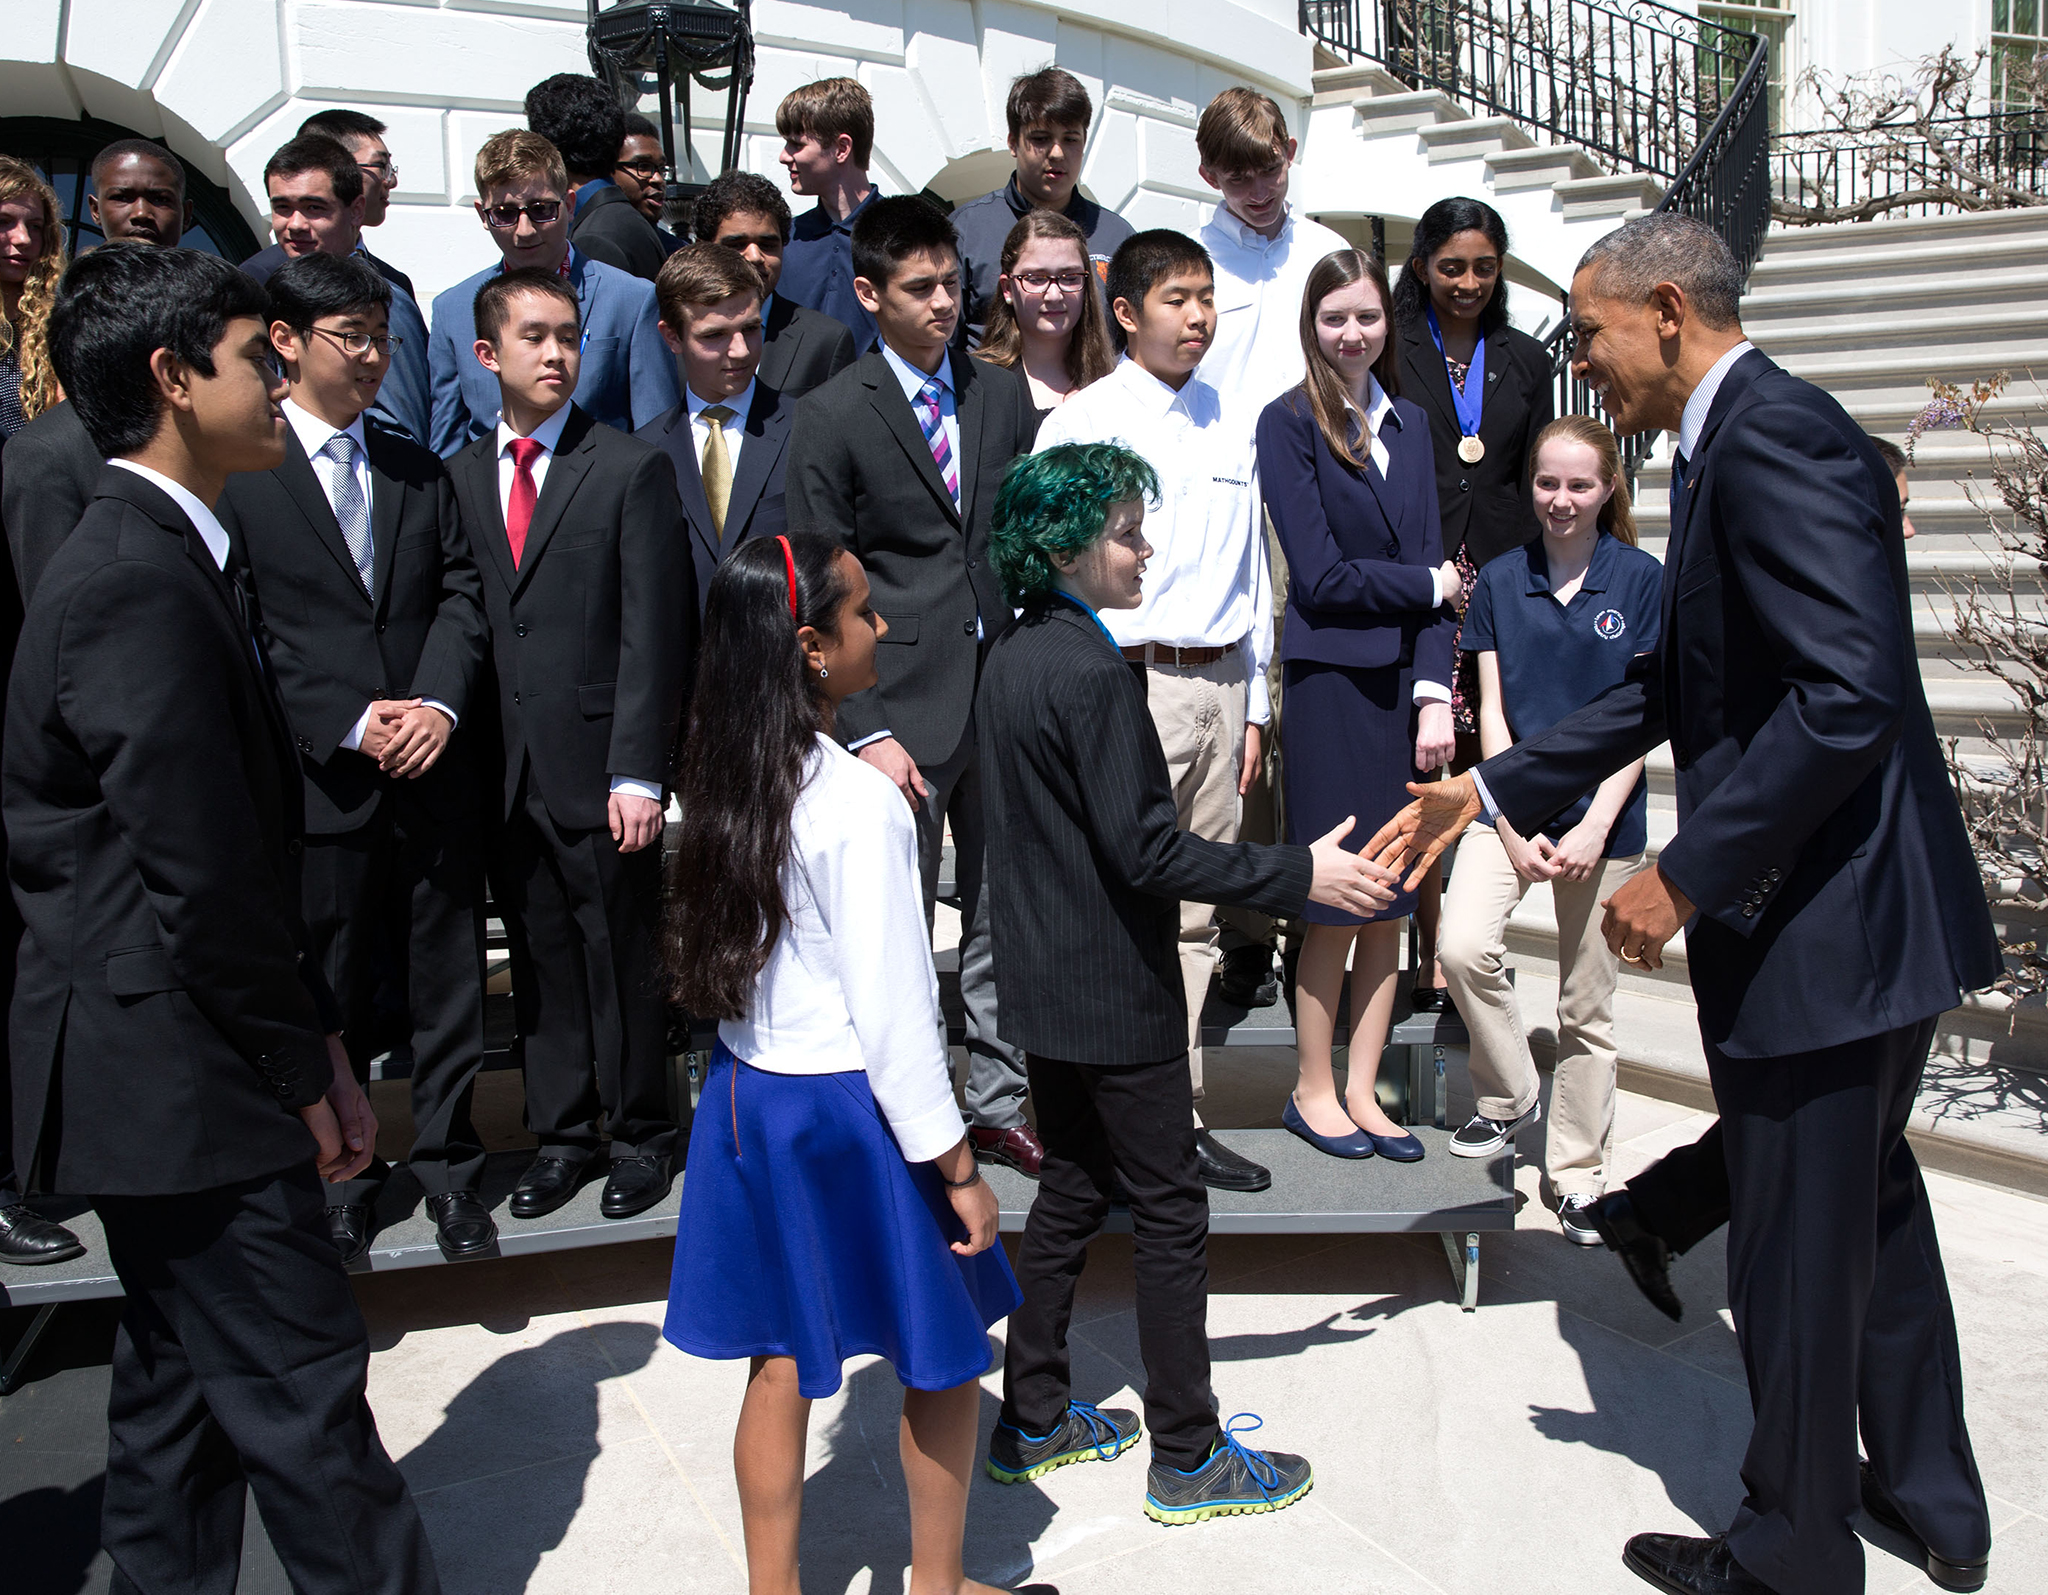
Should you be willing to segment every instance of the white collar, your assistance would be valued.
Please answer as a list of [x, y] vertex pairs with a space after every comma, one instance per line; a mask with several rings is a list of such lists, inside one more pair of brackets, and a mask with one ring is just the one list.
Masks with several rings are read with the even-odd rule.
[[1212, 222], [1228, 239], [1242, 247], [1257, 250], [1267, 250], [1287, 239], [1294, 217], [1291, 201], [1283, 201], [1281, 226], [1271, 239], [1245, 223], [1225, 203], [1217, 206]]
[[1192, 416], [1196, 409], [1195, 398], [1206, 389], [1199, 367], [1189, 375], [1188, 381], [1176, 390], [1125, 353], [1113, 374], [1120, 378], [1132, 397], [1145, 405], [1153, 417], [1163, 416], [1179, 402]]
[[907, 397], [915, 397], [926, 381], [935, 377], [948, 392], [957, 396], [957, 389], [953, 376], [949, 353], [943, 353], [939, 368], [935, 372], [928, 374], [914, 367], [883, 342], [881, 352], [897, 378]]
[[346, 427], [338, 428], [316, 416], [288, 397], [282, 401], [281, 409], [309, 459], [316, 457], [338, 431], [352, 438], [359, 451], [367, 454], [365, 429], [361, 414]]
[[151, 468], [126, 458], [114, 458], [108, 463], [136, 474], [159, 488], [183, 511], [200, 535], [218, 568], [225, 572], [230, 548], [229, 538], [212, 510], [181, 484]]
[[[557, 451], [562, 434], [573, 407], [566, 403], [529, 435], [533, 440], [539, 442], [549, 457]], [[509, 453], [511, 443], [519, 437], [501, 418], [497, 429], [498, 457], [503, 458]]]
[[[1394, 412], [1394, 402], [1377, 381], [1376, 375], [1369, 371], [1367, 402], [1362, 416], [1376, 436], [1386, 421]], [[1345, 398], [1346, 407], [1355, 412], [1359, 411], [1356, 403], [1347, 392]]]
[[1679, 429], [1678, 450], [1690, 462], [1699, 442], [1717, 393], [1732, 366], [1744, 355], [1752, 350], [1753, 345], [1745, 339], [1726, 351], [1705, 374], [1687, 400], [1683, 410]]
[[736, 395], [725, 399], [715, 400], [704, 399], [693, 390], [686, 387], [684, 396], [689, 420], [694, 426], [704, 410], [715, 405], [721, 405], [733, 411], [735, 420], [743, 427], [753, 405], [757, 381], [751, 378], [748, 385]]

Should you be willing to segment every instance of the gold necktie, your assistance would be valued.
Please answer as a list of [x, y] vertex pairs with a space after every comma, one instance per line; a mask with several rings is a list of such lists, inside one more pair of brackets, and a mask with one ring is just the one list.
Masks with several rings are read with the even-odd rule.
[[701, 476], [715, 531], [722, 542], [732, 483], [732, 468], [724, 434], [724, 426], [734, 418], [735, 412], [729, 407], [718, 405], [705, 408], [701, 414], [709, 430], [701, 464]]

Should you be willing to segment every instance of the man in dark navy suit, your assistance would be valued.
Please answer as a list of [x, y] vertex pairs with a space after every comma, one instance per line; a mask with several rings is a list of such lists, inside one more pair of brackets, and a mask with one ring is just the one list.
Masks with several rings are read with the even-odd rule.
[[1956, 1333], [1928, 1199], [1904, 1132], [1938, 1015], [1999, 974], [1999, 945], [1916, 670], [1896, 483], [1873, 444], [1835, 401], [1750, 347], [1736, 318], [1743, 273], [1719, 236], [1691, 218], [1660, 213], [1628, 224], [1589, 250], [1571, 285], [1576, 364], [1623, 433], [1659, 427], [1679, 434], [1660, 646], [1586, 709], [1458, 779], [1428, 788], [1367, 847], [1377, 857], [1423, 867], [1481, 810], [1533, 827], [1668, 737], [1677, 769], [1680, 828], [1658, 861], [1606, 901], [1608, 942], [1624, 960], [1654, 969], [1682, 925], [1721, 1127], [1729, 1189], [1729, 1291], [1755, 1409], [1742, 1504], [1726, 1533], [1705, 1540], [1650, 1533], [1630, 1540], [1624, 1560], [1652, 1585], [1690, 1595], [1856, 1595], [1864, 1586], [1857, 1508], [1917, 1539], [1938, 1584], [1973, 1591], [1987, 1578], [1990, 1521], [1964, 1422]]
[[779, 535], [788, 528], [783, 480], [795, 402], [758, 377], [763, 345], [762, 291], [758, 272], [741, 254], [717, 244], [689, 244], [666, 261], [657, 280], [663, 338], [675, 355], [683, 401], [636, 434], [669, 455], [690, 534], [700, 612], [717, 566], [748, 538]]
[[694, 202], [693, 230], [697, 241], [717, 244], [741, 254], [759, 273], [765, 289], [763, 342], [759, 379], [794, 401], [854, 363], [857, 357], [853, 334], [839, 320], [776, 292], [793, 226], [789, 207], [770, 181], [751, 172], [727, 172], [712, 180]]

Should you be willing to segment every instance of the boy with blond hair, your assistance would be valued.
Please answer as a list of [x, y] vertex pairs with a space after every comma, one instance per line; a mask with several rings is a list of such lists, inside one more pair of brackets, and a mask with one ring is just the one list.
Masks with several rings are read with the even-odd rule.
[[785, 97], [777, 109], [776, 126], [785, 143], [780, 157], [795, 195], [816, 197], [817, 205], [796, 217], [784, 253], [778, 291], [794, 303], [836, 318], [852, 331], [858, 352], [872, 349], [878, 337], [877, 323], [855, 292], [852, 241], [853, 224], [878, 194], [868, 175], [874, 134], [873, 104], [867, 89], [855, 79], [840, 76], [800, 86]]
[[429, 342], [433, 450], [445, 458], [498, 427], [501, 395], [497, 378], [477, 361], [473, 308], [477, 292], [488, 280], [510, 269], [536, 269], [563, 278], [578, 297], [582, 333], [581, 370], [574, 396], [578, 407], [601, 423], [629, 432], [657, 418], [679, 399], [673, 360], [661, 338], [654, 286], [624, 271], [589, 258], [571, 248], [567, 174], [561, 155], [549, 141], [524, 129], [493, 134], [478, 151], [474, 171], [477, 213], [503, 258], [435, 298]]

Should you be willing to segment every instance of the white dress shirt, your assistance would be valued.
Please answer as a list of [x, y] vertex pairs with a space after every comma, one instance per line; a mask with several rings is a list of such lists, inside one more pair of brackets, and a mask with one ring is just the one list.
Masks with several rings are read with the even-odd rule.
[[1306, 366], [1298, 331], [1304, 289], [1312, 269], [1331, 252], [1352, 247], [1339, 233], [1288, 208], [1276, 237], [1269, 240], [1243, 223], [1223, 204], [1201, 230], [1199, 240], [1211, 255], [1215, 273], [1216, 334], [1199, 371], [1249, 430], [1268, 403], [1303, 380]]
[[[531, 468], [537, 503], [545, 482], [547, 471], [571, 412], [571, 406], [567, 403], [532, 431], [529, 437], [542, 445], [541, 453], [534, 459]], [[520, 437], [501, 417], [497, 427], [498, 482], [501, 512], [509, 520], [510, 498], [517, 469], [510, 445]], [[609, 786], [610, 793], [636, 796], [658, 802], [663, 798], [661, 781], [614, 775]]]
[[735, 477], [744, 440], [744, 425], [754, 403], [757, 382], [751, 380], [742, 391], [728, 399], [718, 400], [705, 399], [686, 387], [684, 393], [696, 456], [701, 470], [710, 433], [709, 423], [703, 419], [703, 410], [720, 404], [734, 412], [733, 419], [726, 423], [723, 430], [728, 460]]
[[920, 390], [925, 381], [935, 378], [940, 382], [940, 425], [948, 445], [956, 481], [961, 483], [960, 438], [956, 409], [956, 392], [949, 354], [942, 353], [941, 363], [936, 371], [928, 374], [913, 367], [884, 342], [880, 346], [883, 356], [898, 380], [922, 427]]
[[1126, 356], [1108, 375], [1082, 390], [1049, 415], [1039, 431], [1034, 453], [1064, 443], [1122, 442], [1152, 465], [1161, 483], [1159, 504], [1146, 509], [1144, 535], [1153, 548], [1138, 609], [1105, 611], [1100, 617], [1120, 646], [1154, 643], [1182, 647], [1225, 647], [1242, 643], [1248, 651], [1248, 722], [1265, 726], [1271, 719], [1266, 671], [1273, 649], [1270, 575], [1253, 437], [1198, 370], [1176, 391]]
[[151, 468], [126, 458], [114, 458], [107, 463], [131, 472], [150, 482], [168, 495], [189, 517], [219, 569], [226, 571], [230, 548], [229, 538], [213, 511], [182, 485]]
[[[339, 428], [317, 417], [288, 397], [282, 403], [282, 410], [310, 461], [314, 460], [338, 432], [350, 437], [356, 447], [351, 469], [374, 529], [374, 502], [364, 427], [360, 414], [348, 426]], [[344, 750], [359, 751], [372, 711], [368, 705], [340, 745]], [[422, 702], [448, 717], [452, 729], [460, 720], [451, 707], [438, 700], [424, 698]], [[326, 470], [316, 464], [313, 474], [333, 511], [334, 507]], [[373, 533], [373, 572], [375, 554]]]
[[907, 1162], [928, 1162], [959, 1144], [964, 1124], [952, 1090], [950, 1065], [925, 921], [914, 817], [893, 782], [820, 734], [791, 818], [791, 853], [780, 874], [790, 922], [777, 933], [743, 1018], [721, 1021], [719, 1037], [735, 1056], [758, 1069], [790, 1076], [862, 1072]]

